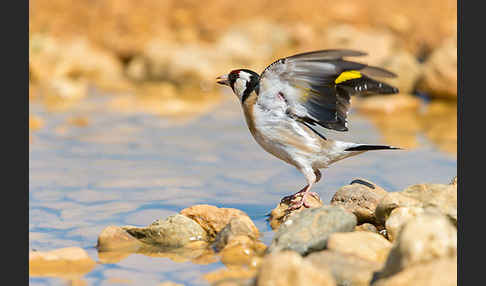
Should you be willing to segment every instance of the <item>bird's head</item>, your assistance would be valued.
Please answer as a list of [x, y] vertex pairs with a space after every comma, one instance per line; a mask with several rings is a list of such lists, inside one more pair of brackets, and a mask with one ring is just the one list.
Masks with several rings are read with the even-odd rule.
[[259, 81], [259, 75], [251, 70], [243, 69], [238, 69], [230, 72], [229, 74], [217, 77], [217, 83], [224, 85], [230, 86], [239, 99], [243, 102], [247, 98], [249, 94], [257, 88]]

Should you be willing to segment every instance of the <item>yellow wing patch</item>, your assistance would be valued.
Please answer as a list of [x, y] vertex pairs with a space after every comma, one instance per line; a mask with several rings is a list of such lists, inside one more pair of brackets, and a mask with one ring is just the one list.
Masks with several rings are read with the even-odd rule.
[[343, 72], [336, 78], [335, 83], [336, 84], [338, 84], [345, 81], [362, 77], [362, 74], [358, 71], [347, 71]]

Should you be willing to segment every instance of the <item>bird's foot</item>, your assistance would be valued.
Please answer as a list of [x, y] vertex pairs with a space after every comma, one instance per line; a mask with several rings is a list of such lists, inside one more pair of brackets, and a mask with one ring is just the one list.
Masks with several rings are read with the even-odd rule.
[[288, 196], [284, 197], [281, 202], [288, 203], [289, 205], [288, 211], [293, 211], [299, 209], [303, 206], [306, 208], [310, 208], [311, 206], [307, 200], [308, 196], [312, 196], [318, 200], [320, 200], [320, 199], [319, 195], [315, 192], [305, 191], [300, 191], [295, 194], [290, 196]]

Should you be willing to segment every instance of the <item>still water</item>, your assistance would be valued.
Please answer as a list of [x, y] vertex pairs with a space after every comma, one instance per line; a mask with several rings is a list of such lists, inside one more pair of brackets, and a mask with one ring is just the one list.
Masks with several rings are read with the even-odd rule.
[[[91, 272], [72, 280], [55, 277], [30, 277], [30, 285], [157, 285], [164, 281], [171, 281], [188, 285], [208, 285], [201, 275], [223, 267], [223, 263], [196, 264], [189, 262], [175, 262], [168, 258], [132, 254], [116, 263], [101, 263], [95, 248], [98, 234], [108, 225], [125, 225], [146, 226], [156, 219], [164, 218], [192, 205], [205, 204], [242, 209], [251, 217], [263, 235], [262, 241], [268, 245], [272, 239], [273, 233], [266, 221], [266, 215], [284, 196], [295, 192], [305, 185], [305, 179], [297, 170], [262, 150], [256, 143], [247, 129], [236, 98], [225, 94], [222, 101], [208, 113], [194, 117], [169, 118], [143, 113], [127, 113], [108, 108], [111, 97], [94, 93], [74, 107], [65, 112], [48, 112], [43, 104], [32, 102], [29, 112], [45, 119], [45, 126], [32, 134], [29, 163], [29, 249], [43, 251], [72, 246], [83, 247], [98, 264]], [[323, 179], [312, 189], [320, 194], [326, 204], [338, 188], [349, 183], [354, 178], [361, 177], [372, 181], [389, 191], [397, 191], [416, 183], [447, 183], [456, 175], [457, 159], [454, 151], [443, 151], [439, 143], [426, 136], [427, 132], [419, 130], [407, 135], [402, 143], [416, 147], [401, 151], [380, 151], [370, 152], [341, 161], [322, 171]], [[350, 132], [355, 142], [387, 144], [384, 133], [366, 116], [354, 112], [350, 114]], [[85, 127], [67, 123], [74, 117], [84, 117], [88, 123]], [[447, 117], [456, 116], [454, 107]], [[403, 135], [398, 128], [395, 139]], [[435, 124], [433, 120], [428, 119], [428, 124]]]

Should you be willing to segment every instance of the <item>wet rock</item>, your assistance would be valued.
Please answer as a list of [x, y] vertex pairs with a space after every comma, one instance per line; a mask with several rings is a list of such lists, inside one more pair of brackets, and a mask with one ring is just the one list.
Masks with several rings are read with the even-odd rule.
[[96, 262], [88, 256], [86, 251], [78, 247], [68, 247], [45, 252], [39, 251], [29, 251], [29, 276], [59, 276], [78, 275], [82, 275], [92, 270], [96, 266]]
[[380, 202], [376, 208], [375, 214], [378, 222], [382, 225], [384, 225], [392, 210], [399, 207], [417, 207], [425, 209], [435, 209], [448, 216], [457, 224], [457, 186], [441, 184], [417, 184], [409, 187], [400, 192], [392, 192], [387, 194]]
[[255, 231], [253, 222], [246, 217], [233, 217], [229, 222], [222, 230], [217, 233], [215, 240], [214, 245], [217, 250], [223, 249], [229, 242], [237, 237], [242, 236], [248, 237], [250, 240], [254, 241], [258, 239], [259, 233]]
[[369, 181], [362, 179], [356, 179], [352, 183], [341, 188], [335, 193], [331, 200], [331, 205], [342, 207], [348, 211], [352, 212], [357, 217], [358, 223], [370, 222], [375, 223], [376, 222], [375, 213], [375, 209], [379, 202], [387, 193], [384, 189]]
[[400, 208], [393, 209], [386, 221], [385, 226], [387, 233], [387, 238], [391, 241], [395, 240], [401, 228], [406, 222], [420, 214], [424, 213], [424, 209], [420, 207], [398, 207]]
[[177, 214], [169, 217], [164, 221], [158, 220], [146, 227], [135, 227], [127, 226], [123, 227], [130, 235], [145, 243], [169, 247], [180, 247], [195, 241], [206, 241], [208, 238], [205, 231], [201, 226], [191, 219], [185, 216]]
[[418, 216], [405, 224], [399, 234], [395, 243], [379, 276], [381, 278], [389, 277], [409, 267], [428, 262], [441, 258], [453, 257], [457, 255], [457, 229], [446, 216], [438, 214], [430, 214], [426, 213]]
[[109, 226], [102, 230], [102, 231], [98, 237], [97, 243], [97, 247], [98, 251], [102, 252], [111, 251], [136, 251], [143, 244], [133, 236], [128, 233], [127, 231], [120, 227], [116, 226]]
[[314, 251], [325, 249], [329, 235], [335, 232], [348, 232], [353, 230], [357, 223], [356, 216], [340, 207], [332, 206], [324, 206], [317, 208], [305, 209], [298, 213], [292, 215], [281, 225], [276, 233], [267, 252], [273, 252], [285, 250], [292, 250], [304, 255]]
[[323, 251], [315, 252], [306, 257], [305, 260], [308, 261], [318, 268], [326, 268], [330, 269], [337, 285], [369, 286], [374, 274], [374, 273], [381, 268], [382, 264], [364, 259], [353, 255], [327, 250]]
[[362, 98], [356, 102], [356, 108], [359, 112], [372, 114], [375, 113], [383, 113], [388, 114], [400, 112], [411, 111], [417, 111], [421, 104], [421, 100], [417, 97], [407, 94], [393, 94], [386, 96], [376, 95]]
[[258, 272], [256, 286], [283, 286], [290, 285], [294, 286], [315, 285], [336, 285], [334, 280], [328, 267], [317, 267], [305, 260], [297, 253], [290, 251], [285, 251], [283, 252], [273, 253], [265, 257], [261, 267]]
[[204, 265], [217, 262], [218, 258], [215, 253], [212, 249], [207, 242], [201, 241], [195, 241], [187, 244], [182, 247], [172, 248], [174, 247], [162, 247], [159, 245], [154, 245], [144, 244], [143, 247], [139, 248], [136, 253], [145, 255], [146, 256], [161, 258], [167, 258], [173, 261], [178, 263], [189, 262], [196, 264]]
[[[291, 215], [294, 215], [304, 210], [306, 208], [300, 208], [291, 212], [288, 211], [289, 206], [289, 202], [280, 202], [277, 207], [272, 210], [269, 216], [268, 220], [272, 229], [275, 230], [279, 228], [281, 224], [287, 220]], [[319, 199], [312, 196], [307, 198], [310, 208], [315, 208], [323, 206], [323, 202]], [[299, 200], [301, 199], [296, 199]]]
[[199, 224], [208, 234], [210, 238], [215, 238], [218, 233], [234, 218], [238, 218], [246, 224], [253, 234], [254, 238], [259, 236], [259, 232], [258, 230], [247, 214], [240, 210], [232, 208], [219, 208], [215, 206], [207, 205], [197, 205], [184, 209], [179, 213], [193, 220]]
[[419, 286], [453, 286], [457, 285], [457, 257], [451, 258], [443, 258], [431, 261], [432, 262], [416, 265], [417, 266], [408, 267], [402, 271], [390, 277], [377, 280], [376, 282], [371, 285], [376, 286], [406, 286], [410, 285]]
[[230, 240], [229, 242], [220, 253], [221, 258], [221, 262], [227, 265], [250, 265], [254, 256], [263, 256], [266, 247], [263, 243], [256, 241], [252, 239], [247, 236], [237, 236]]
[[248, 282], [256, 276], [257, 271], [255, 268], [251, 268], [239, 266], [228, 268], [222, 268], [203, 275], [203, 278], [207, 281], [213, 286], [235, 285], [239, 286], [240, 285], [246, 285], [246, 284], [250, 285]]
[[373, 224], [367, 223], [362, 223], [364, 224], [357, 225], [354, 230], [357, 231], [366, 231], [374, 233], [378, 233], [378, 229]]
[[381, 235], [369, 232], [357, 231], [358, 232], [338, 233], [334, 233], [330, 235], [327, 244], [327, 249], [334, 251], [353, 255], [372, 261], [380, 263], [384, 263], [392, 246], [390, 242]]
[[423, 78], [419, 84], [419, 88], [427, 92], [433, 97], [454, 99], [457, 98], [457, 37], [451, 37], [443, 42], [441, 46], [434, 50], [424, 64], [424, 69]]

